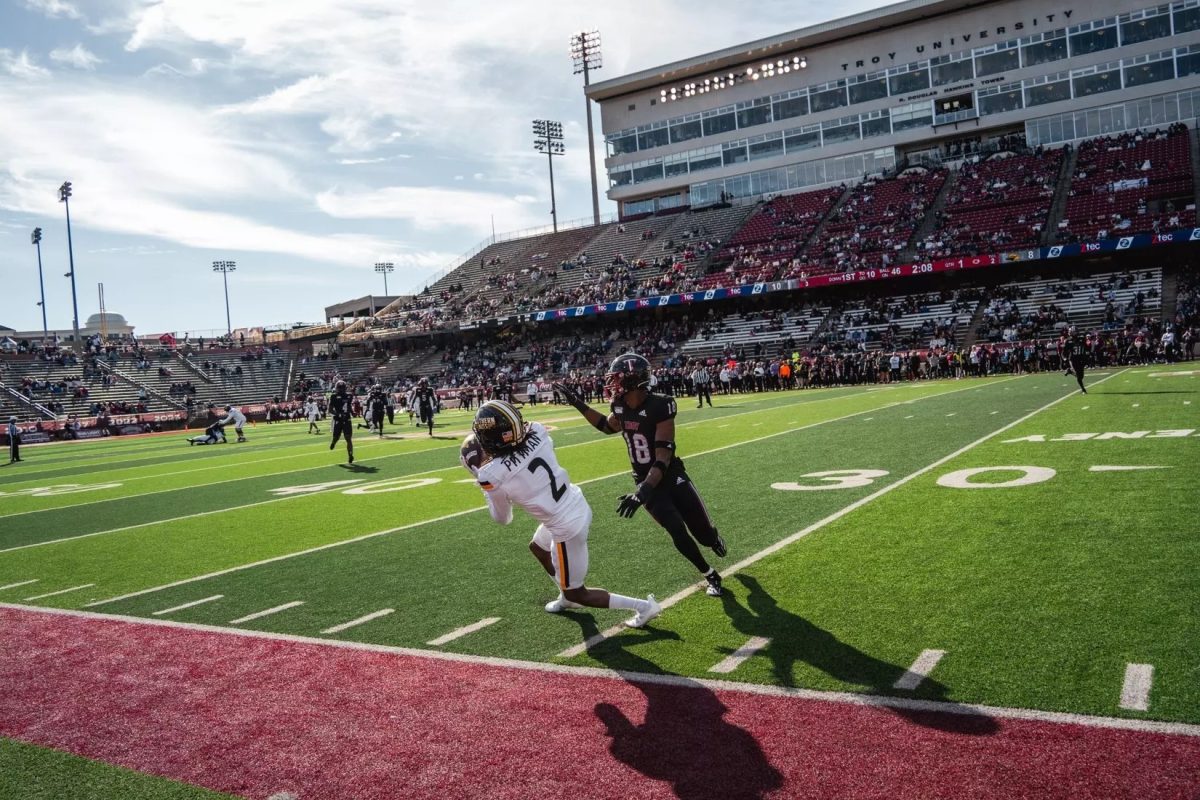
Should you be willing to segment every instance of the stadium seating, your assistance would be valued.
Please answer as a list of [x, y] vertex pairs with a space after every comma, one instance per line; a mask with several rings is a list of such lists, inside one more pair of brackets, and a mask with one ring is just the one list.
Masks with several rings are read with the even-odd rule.
[[844, 343], [863, 347], [868, 351], [880, 349], [891, 350], [929, 347], [935, 341], [941, 346], [955, 344], [959, 324], [970, 319], [978, 306], [980, 293], [976, 291], [964, 291], [889, 297], [861, 301], [835, 310], [819, 339], [823, 343]]
[[690, 358], [705, 358], [731, 354], [741, 348], [747, 348], [752, 352], [774, 352], [780, 349], [803, 347], [810, 341], [830, 310], [828, 306], [801, 307], [784, 312], [733, 314], [704, 322], [699, 331], [682, 345], [681, 354]]

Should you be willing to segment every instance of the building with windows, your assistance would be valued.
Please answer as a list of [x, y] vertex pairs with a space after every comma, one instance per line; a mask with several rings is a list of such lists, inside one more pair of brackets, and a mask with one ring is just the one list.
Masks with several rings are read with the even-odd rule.
[[595, 84], [587, 92], [601, 107], [610, 197], [625, 216], [818, 187], [852, 180], [908, 162], [939, 161], [972, 151], [992, 139], [1018, 133], [1031, 146], [1052, 146], [1085, 138], [1193, 120], [1200, 115], [1200, 0], [1147, 5], [1145, 0], [1095, 0], [1055, 3], [1044, 0], [909, 0], [886, 7]]

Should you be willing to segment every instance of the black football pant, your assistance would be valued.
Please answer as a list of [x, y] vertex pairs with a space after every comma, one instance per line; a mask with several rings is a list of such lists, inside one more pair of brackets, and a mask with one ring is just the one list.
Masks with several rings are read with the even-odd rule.
[[677, 550], [702, 573], [706, 573], [710, 567], [707, 561], [698, 548], [697, 542], [711, 548], [717, 541], [718, 533], [711, 520], [703, 502], [691, 481], [685, 477], [682, 483], [677, 483], [675, 476], [665, 476], [646, 506], [647, 511], [670, 535]]
[[696, 384], [696, 394], [698, 402], [698, 408], [703, 406], [704, 401], [707, 400], [709, 406], [712, 407], [711, 398], [711, 393], [709, 384]]
[[1083, 379], [1085, 366], [1085, 357], [1081, 355], [1074, 355], [1070, 357], [1070, 366], [1077, 380], [1079, 386], [1081, 390], [1085, 390]]
[[374, 426], [377, 433], [382, 434], [384, 414], [382, 412], [372, 415], [372, 423]]
[[331, 450], [338, 443], [339, 439], [344, 437], [347, 445], [348, 452], [352, 452], [353, 447], [352, 442], [353, 423], [351, 419], [334, 420], [332, 427], [333, 436], [330, 448]]
[[10, 437], [10, 463], [21, 460], [19, 451], [20, 447], [20, 439], [19, 435], [14, 437]]

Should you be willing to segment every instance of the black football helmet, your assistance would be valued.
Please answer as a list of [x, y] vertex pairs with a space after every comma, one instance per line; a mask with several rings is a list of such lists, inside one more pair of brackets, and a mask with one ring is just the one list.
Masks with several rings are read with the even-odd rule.
[[605, 377], [606, 384], [615, 399], [631, 391], [648, 388], [651, 375], [651, 366], [648, 360], [642, 356], [635, 353], [627, 353], [617, 357], [612, 361], [608, 372]]
[[344, 380], [338, 380], [335, 385], [335, 389], [336, 393], [342, 395], [346, 394], [347, 390], [347, 386]]
[[502, 400], [490, 400], [482, 405], [477, 411], [472, 426], [477, 439], [488, 454], [501, 455], [512, 452], [524, 442], [527, 434], [526, 424], [517, 408]]

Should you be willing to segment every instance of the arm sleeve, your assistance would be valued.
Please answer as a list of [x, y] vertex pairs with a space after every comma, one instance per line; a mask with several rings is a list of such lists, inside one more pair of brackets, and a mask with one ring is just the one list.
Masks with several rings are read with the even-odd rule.
[[494, 521], [506, 526], [512, 522], [513, 516], [512, 503], [506, 494], [502, 491], [495, 489], [489, 491], [485, 489], [484, 494], [488, 509]]

